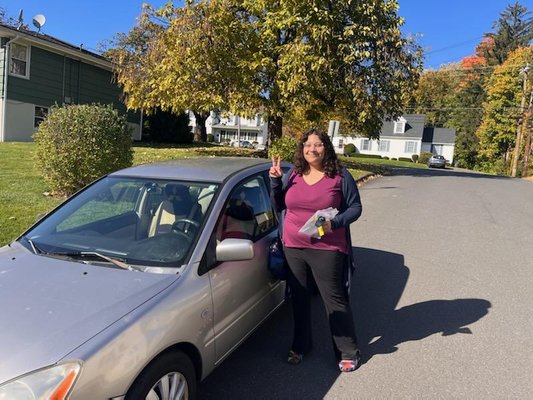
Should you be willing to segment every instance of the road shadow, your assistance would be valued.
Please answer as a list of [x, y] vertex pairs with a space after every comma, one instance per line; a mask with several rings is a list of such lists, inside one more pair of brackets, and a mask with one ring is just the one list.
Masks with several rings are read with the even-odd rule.
[[356, 270], [352, 284], [353, 290], [351, 298], [360, 345], [366, 360], [378, 354], [386, 354], [396, 351], [401, 343], [423, 339], [434, 334], [445, 336], [461, 333], [466, 334], [473, 334], [468, 326], [488, 314], [491, 303], [484, 299], [471, 298], [447, 300], [430, 300], [406, 306], [396, 309], [398, 303], [408, 281], [410, 271], [404, 264], [404, 257], [400, 254], [365, 248], [353, 247], [356, 260]]
[[[199, 386], [199, 399], [269, 399], [290, 400], [297, 398], [316, 400], [323, 399], [335, 383], [339, 375], [334, 356], [328, 324], [323, 305], [319, 297], [315, 296], [312, 301], [313, 331], [313, 349], [299, 366], [292, 366], [286, 363], [286, 357], [292, 337], [292, 308], [289, 300], [211, 374]], [[366, 363], [374, 356], [394, 352], [402, 342], [420, 340], [436, 333], [447, 335], [458, 333], [471, 333], [468, 326], [488, 313], [490, 302], [480, 299], [432, 300], [407, 306], [396, 310], [397, 305], [407, 284], [410, 271], [404, 264], [404, 257], [399, 254], [373, 249], [353, 247], [356, 260], [356, 272], [353, 278], [351, 299], [359, 342]]]

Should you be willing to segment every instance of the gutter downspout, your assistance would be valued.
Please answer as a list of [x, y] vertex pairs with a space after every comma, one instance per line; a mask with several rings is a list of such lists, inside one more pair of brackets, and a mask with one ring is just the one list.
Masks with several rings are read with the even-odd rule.
[[16, 34], [15, 37], [7, 41], [5, 47], [4, 72], [3, 93], [3, 97], [2, 112], [0, 124], [0, 142], [4, 142], [5, 140], [6, 119], [7, 103], [7, 87], [9, 72], [10, 49], [10, 45], [21, 38]]

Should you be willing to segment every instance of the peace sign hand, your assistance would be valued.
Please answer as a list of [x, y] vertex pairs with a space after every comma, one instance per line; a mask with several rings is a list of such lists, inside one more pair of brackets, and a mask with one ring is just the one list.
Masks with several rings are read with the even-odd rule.
[[269, 176], [272, 178], [281, 178], [283, 174], [281, 167], [281, 159], [279, 155], [277, 158], [277, 162], [274, 155], [272, 155], [272, 166], [269, 171]]

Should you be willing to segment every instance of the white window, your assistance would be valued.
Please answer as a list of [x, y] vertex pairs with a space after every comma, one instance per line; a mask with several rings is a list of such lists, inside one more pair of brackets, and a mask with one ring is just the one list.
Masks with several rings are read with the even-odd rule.
[[389, 150], [390, 141], [388, 140], [382, 140], [378, 141], [378, 151], [383, 152], [388, 152]]
[[29, 78], [29, 47], [15, 43], [10, 44], [10, 67], [9, 71], [11, 75], [27, 78]]
[[394, 122], [394, 134], [403, 134], [405, 131], [405, 127], [406, 121], [404, 118], [400, 118], [400, 119]]
[[342, 149], [344, 145], [343, 140], [344, 139], [339, 139], [338, 147], [341, 149]]
[[361, 142], [361, 150], [371, 150], [371, 144], [369, 139], [362, 139]]
[[45, 107], [35, 106], [34, 121], [34, 127], [38, 127], [40, 124], [46, 117], [48, 113], [48, 108]]
[[417, 153], [417, 142], [413, 141], [409, 141], [405, 142], [405, 148], [404, 152], [407, 153]]

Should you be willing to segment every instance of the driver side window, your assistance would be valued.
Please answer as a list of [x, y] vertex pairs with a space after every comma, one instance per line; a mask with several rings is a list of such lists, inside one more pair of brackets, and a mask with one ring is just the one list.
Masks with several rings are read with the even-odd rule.
[[271, 230], [276, 224], [266, 184], [261, 176], [257, 176], [239, 185], [234, 189], [227, 202], [222, 216], [217, 227], [217, 235], [216, 239], [219, 241], [229, 238], [242, 238], [254, 241], [258, 239]]

